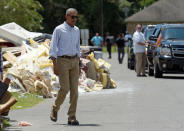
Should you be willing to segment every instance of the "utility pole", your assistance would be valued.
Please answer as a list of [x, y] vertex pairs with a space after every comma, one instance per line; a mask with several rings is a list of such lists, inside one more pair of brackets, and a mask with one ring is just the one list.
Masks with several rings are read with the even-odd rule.
[[103, 0], [100, 0], [100, 34], [103, 38]]

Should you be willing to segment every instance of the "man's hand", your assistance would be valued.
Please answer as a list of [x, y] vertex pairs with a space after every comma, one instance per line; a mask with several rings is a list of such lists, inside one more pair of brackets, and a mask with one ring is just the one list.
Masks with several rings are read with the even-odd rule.
[[7, 78], [6, 77], [3, 81], [3, 83], [7, 85], [8, 87], [11, 80]]
[[59, 75], [59, 71], [57, 65], [55, 64], [53, 64], [54, 72], [54, 74], [58, 76]]
[[139, 42], [138, 41], [138, 45], [143, 46], [145, 46], [145, 43]]
[[52, 57], [51, 58], [52, 62], [53, 60], [53, 68], [54, 74], [58, 76], [59, 74], [59, 70], [58, 70], [56, 58]]
[[149, 42], [147, 41], [145, 41], [145, 45], [148, 46], [149, 44]]

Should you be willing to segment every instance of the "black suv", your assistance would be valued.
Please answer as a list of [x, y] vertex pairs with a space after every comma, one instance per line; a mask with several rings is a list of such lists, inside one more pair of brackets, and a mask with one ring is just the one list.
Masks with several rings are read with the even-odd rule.
[[[159, 25], [159, 29], [157, 29], [158, 34], [150, 36], [150, 40], [156, 41], [157, 39], [156, 45], [153, 51], [153, 60], [154, 74], [156, 78], [158, 78], [162, 77], [163, 73], [184, 73], [184, 24], [162, 24], [164, 25]], [[159, 41], [158, 43], [158, 38], [160, 39], [159, 37], [161, 37], [160, 43]]]

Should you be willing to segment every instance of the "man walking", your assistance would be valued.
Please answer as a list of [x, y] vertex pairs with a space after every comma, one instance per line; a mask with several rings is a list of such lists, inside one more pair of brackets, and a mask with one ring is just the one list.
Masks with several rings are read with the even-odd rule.
[[77, 10], [73, 8], [70, 8], [66, 10], [66, 14], [65, 15], [66, 21], [62, 24], [56, 27], [53, 33], [50, 49], [50, 56], [53, 62], [54, 73], [59, 76], [60, 87], [61, 86], [56, 99], [52, 107], [51, 113], [50, 116], [51, 120], [55, 122], [57, 121], [57, 113], [64, 101], [68, 92], [70, 91], [70, 106], [68, 112], [68, 124], [71, 125], [79, 125], [79, 123], [76, 118], [76, 112], [78, 96], [78, 88], [79, 68], [80, 47], [80, 33], [79, 28], [75, 26], [76, 22], [77, 22], [78, 14]]
[[109, 56], [108, 58], [111, 59], [111, 49], [112, 43], [111, 40], [112, 42], [111, 38], [112, 39], [110, 35], [109, 34], [108, 32], [106, 35], [105, 42], [105, 43]]
[[[136, 31], [133, 35], [133, 37], [134, 51], [136, 58], [136, 69], [137, 77], [144, 76], [146, 76], [145, 73], [146, 57], [145, 52], [145, 39], [143, 33], [141, 31], [141, 26], [139, 23], [136, 27]], [[142, 76], [141, 74], [142, 72]]]
[[119, 39], [118, 37], [118, 40], [116, 42], [118, 49], [118, 58], [119, 64], [122, 64], [124, 56], [124, 50], [125, 44], [124, 33], [122, 33], [120, 37]]

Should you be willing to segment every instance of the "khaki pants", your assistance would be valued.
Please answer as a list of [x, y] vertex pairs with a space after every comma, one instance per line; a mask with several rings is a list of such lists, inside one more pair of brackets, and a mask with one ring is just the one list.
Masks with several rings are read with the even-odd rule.
[[137, 75], [140, 75], [142, 73], [144, 76], [145, 72], [146, 58], [146, 57], [145, 53], [136, 53], [136, 71]]
[[71, 59], [59, 57], [57, 59], [57, 64], [59, 71], [59, 79], [60, 85], [61, 87], [59, 91], [56, 99], [54, 105], [53, 103], [53, 108], [56, 112], [57, 111], [60, 109], [61, 103], [62, 105], [64, 101], [68, 92], [70, 91], [70, 106], [68, 112], [69, 119], [70, 118], [75, 117], [77, 105], [78, 95], [78, 88], [79, 70], [79, 58], [77, 57]]

